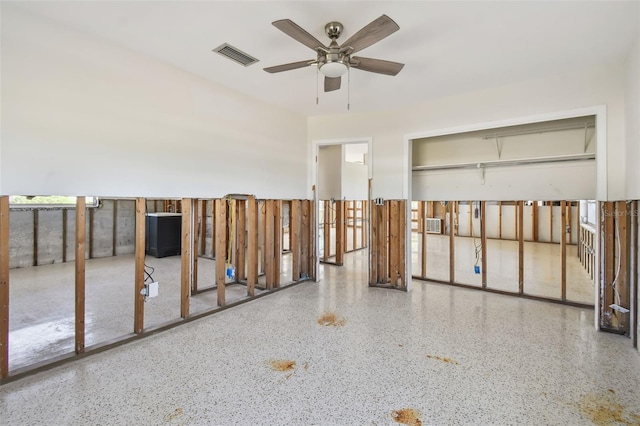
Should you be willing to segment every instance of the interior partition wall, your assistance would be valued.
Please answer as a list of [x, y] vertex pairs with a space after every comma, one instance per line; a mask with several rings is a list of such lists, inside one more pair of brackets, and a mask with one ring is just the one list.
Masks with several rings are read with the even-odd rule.
[[[234, 195], [215, 199], [148, 200], [144, 198], [102, 199], [95, 205], [89, 205], [83, 197], [73, 197], [73, 206], [50, 206], [10, 207], [9, 196], [0, 196], [0, 384], [5, 382], [137, 339], [234, 306], [292, 285], [315, 279], [314, 201], [310, 200], [259, 200], [252, 196]], [[171, 241], [162, 246], [147, 244], [154, 227], [150, 225], [150, 217], [170, 220], [172, 226], [162, 231]]]

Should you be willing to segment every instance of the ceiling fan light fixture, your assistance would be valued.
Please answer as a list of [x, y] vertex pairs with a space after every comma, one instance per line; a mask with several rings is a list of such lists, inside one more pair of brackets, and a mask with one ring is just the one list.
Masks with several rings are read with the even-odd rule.
[[327, 77], [334, 78], [340, 77], [346, 73], [348, 68], [344, 62], [340, 61], [334, 61], [330, 62], [321, 63], [319, 66], [320, 71], [323, 75]]

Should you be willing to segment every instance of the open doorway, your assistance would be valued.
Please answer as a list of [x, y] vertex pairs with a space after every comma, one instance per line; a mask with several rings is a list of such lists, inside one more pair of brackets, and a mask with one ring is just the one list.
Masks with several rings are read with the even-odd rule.
[[364, 272], [361, 276], [366, 277], [369, 263], [369, 209], [370, 205], [369, 182], [371, 175], [371, 141], [369, 137], [360, 139], [314, 142], [314, 163], [313, 177], [315, 188], [316, 213], [315, 218], [316, 248], [318, 267], [318, 280], [323, 279], [325, 268], [320, 268], [320, 264], [331, 268], [342, 268]]

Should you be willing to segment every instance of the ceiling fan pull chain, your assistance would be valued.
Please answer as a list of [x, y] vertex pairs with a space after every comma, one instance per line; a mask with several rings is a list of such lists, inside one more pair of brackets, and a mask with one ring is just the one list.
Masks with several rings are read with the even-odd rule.
[[350, 68], [351, 67], [347, 66], [348, 84], [347, 83], [348, 97], [347, 109], [349, 112], [350, 108]]
[[319, 103], [319, 69], [320, 68], [316, 67], [316, 105], [320, 104]]

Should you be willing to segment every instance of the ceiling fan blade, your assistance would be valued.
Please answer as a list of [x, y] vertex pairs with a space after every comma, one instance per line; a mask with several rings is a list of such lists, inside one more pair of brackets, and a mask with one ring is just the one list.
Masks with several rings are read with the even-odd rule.
[[353, 48], [352, 53], [359, 51], [383, 39], [393, 33], [399, 30], [399, 26], [390, 18], [383, 14], [382, 16], [373, 21], [354, 34], [346, 41], [342, 45], [342, 47], [349, 46]]
[[311, 59], [311, 60], [302, 61], [275, 66], [264, 68], [264, 71], [271, 73], [276, 73], [305, 67], [309, 65], [315, 61]]
[[309, 33], [305, 30], [292, 21], [288, 19], [281, 20], [275, 21], [271, 24], [283, 32], [299, 42], [305, 45], [314, 50], [321, 48], [326, 49], [322, 43]]
[[377, 59], [362, 57], [352, 57], [350, 64], [351, 67], [365, 71], [394, 76], [400, 72], [404, 66], [404, 64], [395, 62]]
[[332, 78], [330, 77], [325, 77], [324, 84], [324, 91], [327, 92], [334, 91], [340, 89], [341, 83], [341, 77]]

